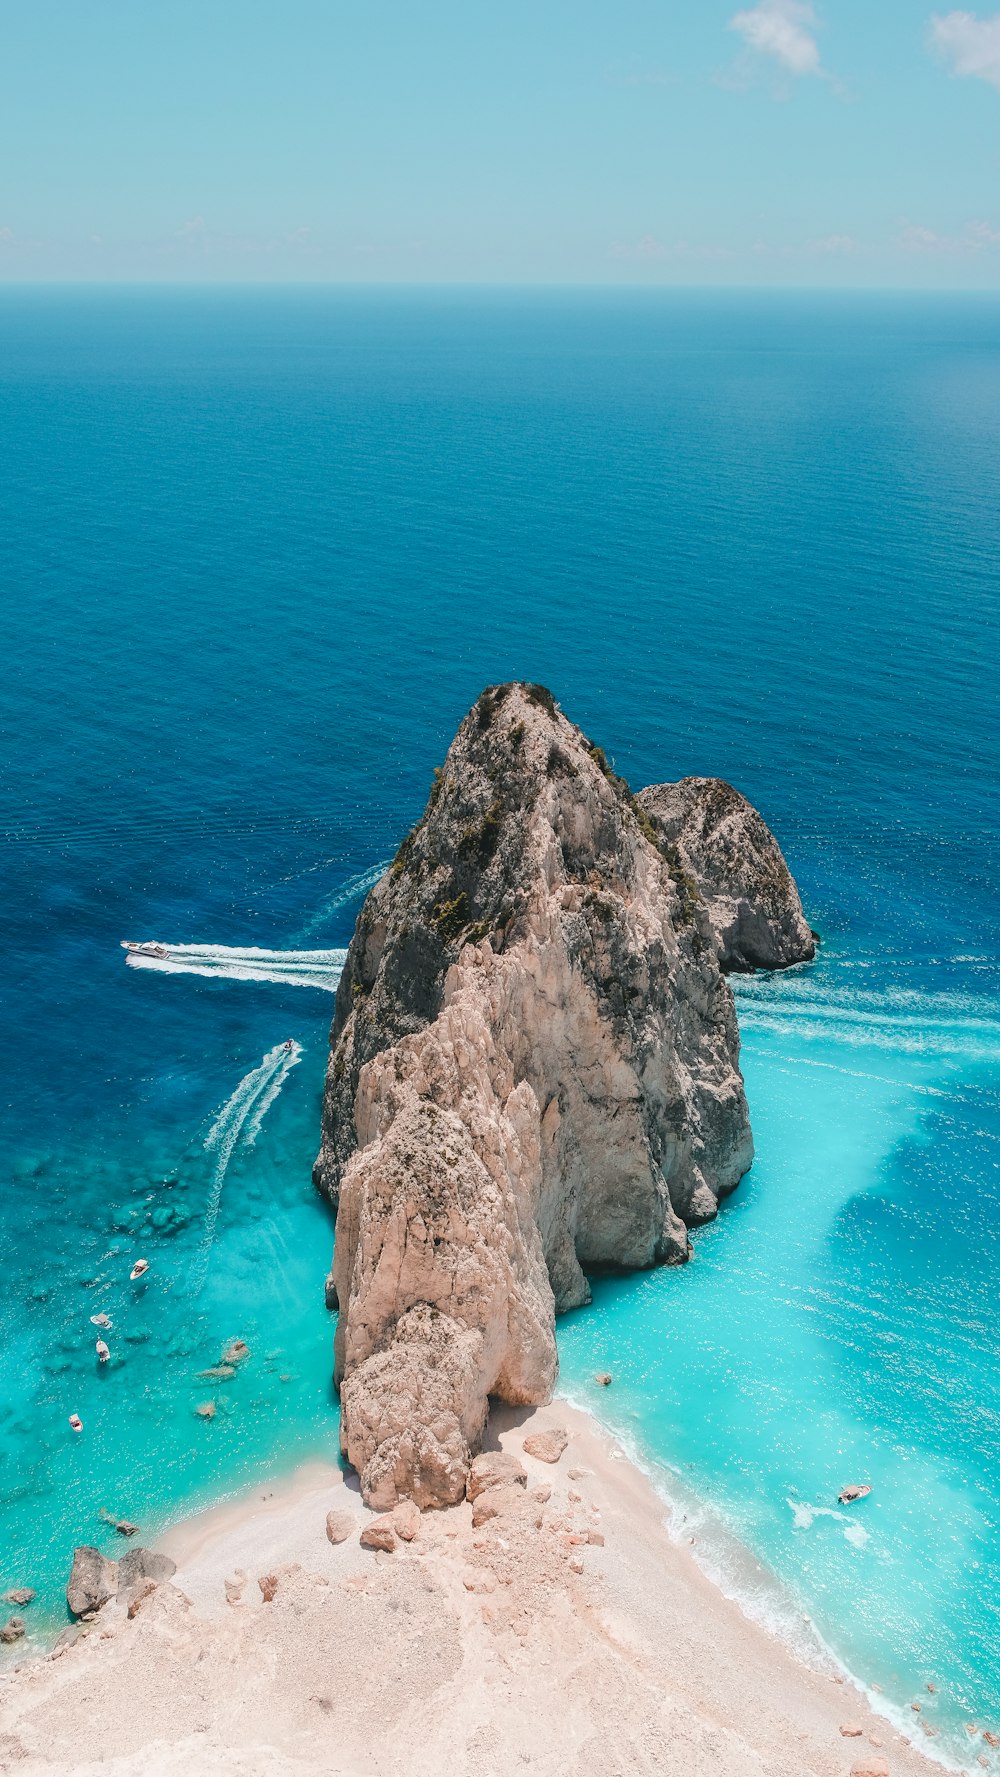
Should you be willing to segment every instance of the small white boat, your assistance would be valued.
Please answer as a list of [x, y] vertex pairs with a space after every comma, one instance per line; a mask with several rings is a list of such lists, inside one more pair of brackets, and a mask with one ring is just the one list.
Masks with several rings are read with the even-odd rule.
[[164, 959], [168, 958], [170, 953], [166, 946], [160, 943], [148, 941], [140, 942], [126, 941], [122, 940], [120, 945], [130, 953]]
[[139, 1259], [133, 1266], [130, 1272], [130, 1280], [134, 1281], [142, 1277], [149, 1270], [149, 1262], [144, 1259]]

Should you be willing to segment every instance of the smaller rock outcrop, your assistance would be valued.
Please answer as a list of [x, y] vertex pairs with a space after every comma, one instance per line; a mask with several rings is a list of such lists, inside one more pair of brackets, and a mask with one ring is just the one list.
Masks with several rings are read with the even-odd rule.
[[[72, 1615], [76, 1617], [91, 1616], [117, 1594], [119, 1579], [119, 1565], [109, 1560], [95, 1547], [84, 1545], [75, 1548], [71, 1573], [67, 1588], [67, 1604]], [[122, 1564], [130, 1558], [126, 1555]], [[140, 1553], [132, 1550], [131, 1555]]]
[[3, 1594], [4, 1602], [20, 1607], [24, 1607], [31, 1603], [35, 1596], [34, 1590], [24, 1587], [16, 1587]]
[[675, 849], [679, 864], [706, 905], [722, 969], [727, 972], [780, 969], [813, 959], [817, 944], [805, 917], [797, 888], [775, 838], [758, 812], [737, 790], [719, 778], [688, 777], [676, 783], [649, 786], [636, 797], [664, 844]]
[[147, 1582], [159, 1584], [171, 1579], [176, 1572], [176, 1564], [170, 1557], [139, 1546], [128, 1551], [117, 1564], [117, 1591], [120, 1599], [127, 1599], [129, 1595]]

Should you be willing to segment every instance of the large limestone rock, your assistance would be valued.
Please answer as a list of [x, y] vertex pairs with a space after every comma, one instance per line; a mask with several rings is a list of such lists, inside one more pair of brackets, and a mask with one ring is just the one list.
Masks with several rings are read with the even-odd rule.
[[510, 685], [487, 690], [463, 723], [434, 784], [427, 811], [362, 909], [338, 991], [316, 1181], [339, 1211], [331, 1295], [340, 1305], [334, 1357], [342, 1402], [342, 1443], [369, 1503], [384, 1512], [403, 1496], [426, 1508], [460, 1499], [492, 1394], [514, 1405], [547, 1401], [556, 1375], [554, 1313], [589, 1301], [584, 1266], [644, 1267], [688, 1258], [688, 1228], [710, 1219], [751, 1163], [752, 1143], [738, 1057], [735, 1014], [708, 908], [691, 872], [638, 799], [541, 687]]
[[779, 969], [814, 958], [815, 940], [804, 914], [798, 892], [775, 838], [757, 811], [741, 794], [721, 779], [690, 777], [676, 783], [651, 786], [641, 792], [637, 800], [659, 835], [662, 844], [691, 878], [705, 904], [723, 970], [730, 972]]
[[96, 1547], [83, 1545], [75, 1548], [70, 1578], [67, 1587], [67, 1604], [72, 1615], [76, 1617], [90, 1616], [116, 1595], [118, 1584], [118, 1565], [104, 1557]]

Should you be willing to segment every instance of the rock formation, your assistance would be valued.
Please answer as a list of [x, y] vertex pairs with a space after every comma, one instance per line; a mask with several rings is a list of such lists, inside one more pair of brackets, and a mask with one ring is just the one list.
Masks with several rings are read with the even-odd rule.
[[[725, 860], [740, 823], [704, 816], [699, 833], [723, 835], [717, 844], [673, 834], [669, 786], [637, 798], [542, 687], [516, 684], [487, 689], [462, 724], [432, 789], [425, 814], [363, 906], [338, 990], [316, 1183], [338, 1209], [335, 1260], [327, 1298], [340, 1304], [334, 1363], [342, 1401], [342, 1444], [369, 1503], [384, 1511], [405, 1495], [424, 1508], [461, 1498], [492, 1394], [514, 1405], [547, 1400], [556, 1375], [554, 1314], [590, 1300], [583, 1267], [630, 1269], [686, 1260], [689, 1228], [710, 1219], [752, 1161], [733, 1000], [722, 970], [715, 914], [725, 891]], [[753, 850], [741, 855], [730, 897], [789, 961], [802, 910], [777, 846], [755, 812], [736, 797]]]
[[728, 972], [779, 969], [814, 958], [816, 941], [805, 918], [798, 892], [776, 841], [757, 811], [741, 794], [721, 779], [689, 777], [675, 784], [652, 786], [640, 793], [638, 803], [651, 820], [663, 846], [674, 852], [681, 867], [693, 877], [706, 906], [722, 969]]
[[118, 1584], [118, 1568], [117, 1563], [107, 1560], [96, 1547], [86, 1545], [75, 1548], [71, 1573], [67, 1588], [67, 1604], [72, 1615], [76, 1617], [90, 1616], [116, 1595]]

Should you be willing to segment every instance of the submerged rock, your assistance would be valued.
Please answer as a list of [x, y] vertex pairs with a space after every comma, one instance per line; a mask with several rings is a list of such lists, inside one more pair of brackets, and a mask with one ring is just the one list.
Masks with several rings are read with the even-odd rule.
[[[368, 1503], [386, 1511], [403, 1495], [424, 1509], [460, 1499], [492, 1396], [516, 1406], [547, 1402], [556, 1374], [554, 1314], [588, 1302], [587, 1265], [634, 1269], [688, 1258], [688, 1229], [710, 1219], [752, 1162], [752, 1147], [733, 1001], [720, 966], [720, 940], [713, 917], [727, 851], [713, 853], [714, 895], [707, 901], [676, 840], [665, 837], [666, 801], [637, 798], [541, 686], [509, 685], [485, 691], [454, 739], [423, 816], [362, 908], [338, 990], [316, 1183], [339, 1212], [330, 1298], [340, 1303], [334, 1362], [342, 1401], [341, 1440]], [[742, 828], [757, 849], [744, 857], [728, 819], [712, 826], [733, 840], [742, 870], [730, 899], [756, 907], [754, 930], [771, 930], [771, 951], [792, 961], [786, 901], [762, 884], [753, 902], [753, 870], [776, 872], [777, 849], [759, 818], [740, 798]]]
[[[118, 1589], [118, 1564], [105, 1558], [97, 1548], [85, 1545], [75, 1548], [71, 1573], [67, 1588], [67, 1603], [72, 1616], [79, 1617], [92, 1615], [115, 1595]], [[128, 1554], [123, 1561], [131, 1559]]]

